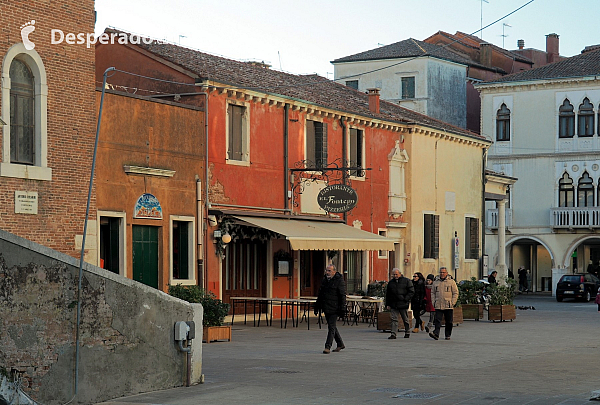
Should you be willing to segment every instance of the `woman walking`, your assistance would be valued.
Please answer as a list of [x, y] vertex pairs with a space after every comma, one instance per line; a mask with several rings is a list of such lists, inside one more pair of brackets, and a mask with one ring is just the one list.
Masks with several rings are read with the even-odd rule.
[[433, 281], [435, 280], [435, 276], [433, 274], [429, 274], [426, 279], [425, 292], [425, 309], [429, 314], [429, 320], [425, 328], [425, 329], [428, 334], [433, 325], [435, 317], [435, 308], [432, 300], [431, 293], [433, 285]]
[[423, 308], [423, 302], [425, 295], [425, 279], [421, 272], [416, 272], [413, 276], [412, 280], [415, 291], [411, 301], [411, 307], [415, 321], [415, 327], [412, 332], [415, 333], [419, 333], [419, 328], [424, 331], [424, 323], [421, 319], [421, 310], [425, 308]]

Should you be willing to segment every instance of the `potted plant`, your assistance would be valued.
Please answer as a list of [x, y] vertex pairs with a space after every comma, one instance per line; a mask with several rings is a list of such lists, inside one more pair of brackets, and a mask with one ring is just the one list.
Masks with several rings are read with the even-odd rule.
[[473, 319], [477, 321], [483, 318], [483, 304], [480, 303], [480, 298], [483, 292], [484, 284], [476, 279], [474, 276], [471, 279], [462, 281], [458, 284], [459, 294], [458, 302], [460, 302], [462, 307], [463, 319]]
[[178, 284], [174, 286], [169, 284], [169, 294], [173, 296], [192, 303], [200, 303], [203, 307], [203, 340], [207, 343], [217, 340], [226, 340], [231, 341], [231, 325], [223, 325], [224, 319], [228, 314], [230, 305], [221, 301], [213, 293], [202, 288], [196, 285], [185, 286]]
[[513, 279], [508, 278], [504, 280], [504, 284], [499, 284], [497, 285], [491, 284], [486, 287], [487, 292], [489, 296], [489, 301], [488, 320], [494, 321], [503, 321], [516, 319], [516, 311], [513, 303], [517, 290], [517, 282]]

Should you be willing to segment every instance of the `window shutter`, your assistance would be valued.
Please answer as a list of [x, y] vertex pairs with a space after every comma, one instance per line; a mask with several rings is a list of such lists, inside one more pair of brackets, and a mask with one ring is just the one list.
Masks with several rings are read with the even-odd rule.
[[432, 228], [433, 230], [433, 239], [432, 237], [433, 245], [433, 258], [436, 259], [439, 257], [439, 215], [433, 215], [434, 225]]
[[469, 240], [470, 246], [470, 259], [477, 259], [479, 254], [479, 231], [478, 233], [479, 223], [476, 218], [470, 218], [470, 242]]
[[242, 135], [242, 127], [244, 107], [229, 105], [229, 134], [228, 157], [233, 160], [243, 160]]
[[327, 123], [315, 123], [315, 158], [317, 167], [323, 167], [327, 165]]

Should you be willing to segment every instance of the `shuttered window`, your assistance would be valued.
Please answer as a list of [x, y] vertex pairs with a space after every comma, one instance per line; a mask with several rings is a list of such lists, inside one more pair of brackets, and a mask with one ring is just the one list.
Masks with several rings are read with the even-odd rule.
[[245, 107], [231, 104], [228, 107], [228, 116], [229, 122], [228, 131], [229, 129], [228, 138], [228, 159], [241, 161], [244, 160], [244, 123]]
[[465, 259], [478, 259], [479, 255], [479, 222], [477, 218], [469, 218], [469, 217], [465, 219]]
[[[350, 143], [349, 141], [350, 149], [350, 158], [349, 167], [357, 167], [361, 168], [364, 167], [363, 156], [363, 131], [358, 129], [351, 128], [349, 132], [350, 136]], [[360, 177], [364, 177], [364, 171], [360, 170], [354, 170], [350, 171], [350, 176]]]
[[439, 255], [439, 215], [429, 214], [424, 214], [424, 258], [438, 259]]
[[306, 166], [312, 168], [319, 168], [327, 166], [327, 124], [320, 122], [307, 120], [306, 129]]

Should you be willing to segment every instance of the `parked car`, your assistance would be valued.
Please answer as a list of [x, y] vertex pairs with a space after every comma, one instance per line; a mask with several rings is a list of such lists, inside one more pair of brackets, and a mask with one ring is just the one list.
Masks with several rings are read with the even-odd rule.
[[588, 302], [596, 295], [600, 286], [600, 279], [594, 275], [589, 273], [578, 273], [572, 274], [563, 275], [557, 284], [556, 293], [556, 298], [559, 303], [565, 298], [581, 299]]

